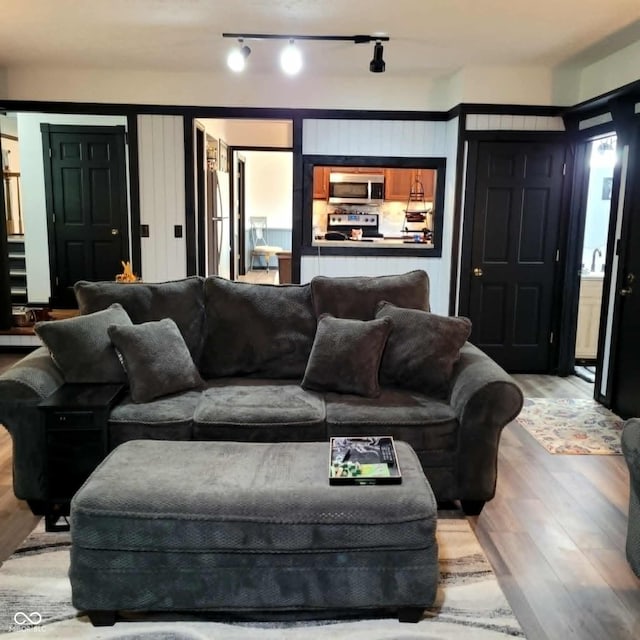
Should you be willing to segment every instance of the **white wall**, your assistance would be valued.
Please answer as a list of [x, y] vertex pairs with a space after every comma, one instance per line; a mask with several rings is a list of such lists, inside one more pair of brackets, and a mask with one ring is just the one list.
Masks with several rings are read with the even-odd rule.
[[[138, 118], [140, 193], [140, 223], [149, 225], [149, 238], [141, 238], [142, 279], [147, 282], [158, 282], [186, 277], [185, 180], [185, 166], [183, 120], [182, 116], [165, 116], [145, 115]], [[174, 238], [174, 225], [182, 225], [182, 238]]]
[[456, 165], [458, 118], [446, 122], [351, 120], [329, 120], [311, 119], [303, 121], [303, 155], [347, 155], [403, 157], [446, 157], [442, 256], [438, 258], [405, 256], [391, 257], [361, 256], [303, 256], [301, 262], [301, 281], [306, 282], [316, 275], [380, 275], [400, 273], [414, 269], [423, 269], [429, 274], [431, 289], [430, 298], [433, 311], [447, 315], [448, 305]]
[[21, 113], [17, 114], [21, 164], [21, 179], [23, 211], [25, 230], [25, 252], [27, 276], [28, 302], [32, 303], [47, 304], [51, 295], [50, 284], [49, 252], [47, 228], [42, 135], [40, 129], [40, 123], [72, 125], [113, 126], [126, 126], [126, 118], [121, 116], [66, 115], [62, 114]]
[[293, 154], [289, 152], [263, 152], [249, 151], [242, 153], [246, 160], [246, 211], [247, 221], [252, 216], [266, 216], [269, 228], [291, 229], [292, 225], [293, 195]]

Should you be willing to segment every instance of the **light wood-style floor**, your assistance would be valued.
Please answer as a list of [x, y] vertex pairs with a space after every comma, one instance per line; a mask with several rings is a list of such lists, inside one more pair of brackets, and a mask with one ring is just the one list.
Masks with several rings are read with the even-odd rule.
[[[630, 640], [640, 638], [640, 582], [631, 572], [624, 555], [627, 516], [628, 472], [621, 456], [554, 456], [549, 454], [516, 424], [505, 427], [500, 445], [497, 493], [495, 499], [488, 503], [479, 517], [470, 518], [472, 525], [509, 601], [529, 640]], [[25, 505], [13, 496], [11, 474], [11, 442], [6, 430], [0, 428], [0, 560], [7, 558], [37, 522]], [[587, 398], [592, 396], [592, 386], [577, 377], [561, 378], [536, 375], [515, 375], [527, 397], [562, 397]], [[0, 354], [0, 370], [21, 356]]]

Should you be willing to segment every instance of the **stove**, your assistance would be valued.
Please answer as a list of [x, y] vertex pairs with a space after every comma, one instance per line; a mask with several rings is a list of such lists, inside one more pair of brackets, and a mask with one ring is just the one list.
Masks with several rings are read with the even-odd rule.
[[362, 229], [364, 238], [383, 237], [379, 230], [379, 215], [375, 213], [351, 212], [334, 212], [328, 214], [327, 227], [327, 232], [336, 231], [342, 233], [349, 237], [352, 229]]

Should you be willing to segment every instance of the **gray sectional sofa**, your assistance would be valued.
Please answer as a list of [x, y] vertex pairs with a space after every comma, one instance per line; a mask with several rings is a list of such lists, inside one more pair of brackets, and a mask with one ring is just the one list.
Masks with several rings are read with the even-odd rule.
[[[45, 429], [38, 403], [65, 382], [113, 382], [113, 346], [103, 334], [112, 314], [129, 316], [107, 329], [127, 368], [117, 373], [130, 389], [112, 410], [109, 419], [109, 448], [134, 439], [267, 442], [288, 441], [324, 441], [336, 435], [389, 434], [413, 446], [438, 501], [460, 500], [467, 513], [478, 512], [495, 491], [500, 430], [520, 412], [523, 396], [515, 383], [494, 361], [465, 340], [471, 328], [467, 319], [441, 317], [429, 312], [429, 284], [427, 274], [419, 270], [395, 276], [330, 278], [321, 276], [304, 285], [261, 285], [233, 282], [215, 276], [160, 283], [77, 282], [75, 289], [81, 317], [39, 325], [38, 333], [52, 351], [41, 346], [0, 376], [0, 419], [13, 437], [14, 493], [39, 513], [46, 498]], [[82, 339], [95, 362], [82, 362]]]

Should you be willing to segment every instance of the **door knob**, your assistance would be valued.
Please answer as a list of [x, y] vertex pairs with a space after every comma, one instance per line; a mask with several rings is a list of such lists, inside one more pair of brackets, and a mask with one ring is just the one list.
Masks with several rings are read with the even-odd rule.
[[627, 287], [620, 289], [619, 294], [624, 297], [630, 295], [631, 295], [633, 290], [632, 287]]
[[111, 231], [111, 235], [116, 236], [119, 234], [119, 230], [115, 228], [112, 228]]
[[636, 278], [634, 273], [628, 273], [626, 277], [626, 281], [628, 285], [630, 285], [634, 283]]
[[480, 277], [483, 275], [483, 271], [482, 268], [477, 267], [473, 269], [473, 275], [476, 277]]

